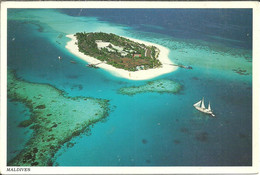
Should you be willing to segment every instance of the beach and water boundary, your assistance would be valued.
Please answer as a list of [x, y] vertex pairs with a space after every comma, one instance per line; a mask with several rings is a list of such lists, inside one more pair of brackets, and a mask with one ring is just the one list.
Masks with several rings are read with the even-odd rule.
[[152, 45], [158, 48], [159, 48], [160, 52], [158, 57], [157, 59], [162, 63], [162, 67], [158, 68], [151, 69], [145, 70], [141, 70], [133, 72], [128, 71], [123, 69], [116, 68], [111, 65], [109, 65], [97, 59], [80, 52], [79, 51], [78, 46], [75, 44], [77, 41], [76, 37], [72, 34], [68, 35], [65, 36], [71, 39], [71, 40], [67, 42], [66, 46], [65, 46], [71, 53], [75, 55], [79, 58], [89, 63], [90, 64], [98, 64], [97, 67], [103, 68], [103, 69], [108, 71], [113, 75], [121, 77], [132, 80], [145, 80], [155, 78], [155, 77], [175, 71], [178, 67], [171, 64], [175, 64], [168, 58], [170, 50], [167, 48], [163, 46], [145, 41], [140, 40], [127, 37], [125, 37], [133, 41], [150, 46]]

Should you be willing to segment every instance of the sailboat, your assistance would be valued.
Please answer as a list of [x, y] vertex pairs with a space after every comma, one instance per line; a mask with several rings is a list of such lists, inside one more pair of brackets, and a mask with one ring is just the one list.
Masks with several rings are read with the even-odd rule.
[[211, 110], [210, 102], [209, 101], [208, 108], [205, 108], [204, 102], [204, 98], [201, 98], [203, 99], [199, 101], [193, 105], [196, 109], [204, 113], [211, 115], [212, 117], [216, 116], [212, 113], [214, 112]]

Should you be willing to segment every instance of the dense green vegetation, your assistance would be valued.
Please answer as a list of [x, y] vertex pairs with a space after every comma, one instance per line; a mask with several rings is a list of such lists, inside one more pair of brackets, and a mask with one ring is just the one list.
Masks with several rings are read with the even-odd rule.
[[[135, 42], [123, 37], [110, 33], [111, 34], [101, 32], [95, 33], [88, 33], [82, 32], [84, 33], [76, 33], [75, 35], [77, 39], [77, 44], [80, 52], [93, 57], [97, 59], [105, 62], [117, 68], [121, 68], [126, 70], [133, 71], [144, 69], [148, 69], [158, 67], [162, 65], [157, 58], [159, 54], [159, 49], [153, 46], [148, 46]], [[105, 42], [107, 45], [103, 46]]]

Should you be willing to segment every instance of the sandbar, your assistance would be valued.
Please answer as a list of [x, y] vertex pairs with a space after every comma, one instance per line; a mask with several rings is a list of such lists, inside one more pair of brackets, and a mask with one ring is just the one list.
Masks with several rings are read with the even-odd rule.
[[101, 68], [107, 71], [116, 76], [132, 80], [145, 80], [154, 78], [161, 75], [169, 73], [175, 71], [178, 67], [171, 64], [175, 64], [170, 60], [168, 56], [170, 51], [169, 50], [169, 49], [160, 45], [152, 43], [146, 41], [142, 41], [140, 40], [127, 37], [124, 37], [134, 41], [143, 44], [157, 47], [160, 51], [160, 53], [157, 59], [162, 63], [162, 66], [158, 68], [144, 70], [132, 71], [128, 71], [123, 69], [112, 67], [114, 66], [105, 63], [97, 59], [80, 52], [79, 51], [78, 46], [75, 44], [77, 41], [76, 37], [72, 34], [68, 35], [65, 36], [71, 39], [71, 40], [67, 42], [66, 46], [65, 46], [71, 53], [90, 64], [98, 64], [97, 67]]

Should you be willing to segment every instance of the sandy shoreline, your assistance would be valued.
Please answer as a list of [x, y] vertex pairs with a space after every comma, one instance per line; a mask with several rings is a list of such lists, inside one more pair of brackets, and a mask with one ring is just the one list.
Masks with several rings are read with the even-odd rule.
[[132, 80], [144, 80], [149, 79], [168, 73], [175, 71], [178, 67], [176, 66], [168, 65], [174, 63], [169, 59], [168, 54], [169, 56], [169, 49], [157, 44], [152, 43], [135, 39], [131, 38], [127, 38], [129, 39], [136, 42], [145, 44], [146, 45], [152, 45], [156, 47], [160, 50], [160, 53], [157, 59], [159, 59], [162, 64], [162, 67], [158, 68], [151, 69], [145, 70], [141, 70], [133, 72], [122, 69], [116, 68], [111, 65], [106, 64], [97, 59], [94, 58], [90, 56], [88, 56], [78, 51], [78, 46], [74, 43], [77, 42], [76, 38], [72, 33], [71, 35], [67, 35], [65, 36], [71, 39], [71, 40], [67, 43], [65, 47], [73, 54], [90, 64], [94, 64], [101, 63], [96, 66], [106, 70], [116, 76], [121, 77]]

